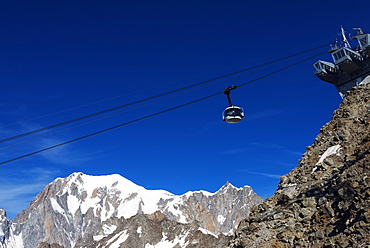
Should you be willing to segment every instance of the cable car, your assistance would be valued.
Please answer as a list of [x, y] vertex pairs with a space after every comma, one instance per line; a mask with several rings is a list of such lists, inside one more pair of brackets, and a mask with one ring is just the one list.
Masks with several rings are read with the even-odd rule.
[[241, 121], [244, 117], [244, 112], [243, 108], [236, 106], [233, 105], [228, 107], [223, 111], [223, 121], [227, 122], [228, 123], [237, 123]]
[[236, 86], [229, 86], [222, 92], [227, 95], [229, 104], [230, 106], [226, 108], [223, 112], [223, 121], [224, 121], [231, 124], [240, 122], [244, 117], [244, 112], [243, 108], [236, 106], [232, 104], [230, 95], [230, 91], [238, 87]]

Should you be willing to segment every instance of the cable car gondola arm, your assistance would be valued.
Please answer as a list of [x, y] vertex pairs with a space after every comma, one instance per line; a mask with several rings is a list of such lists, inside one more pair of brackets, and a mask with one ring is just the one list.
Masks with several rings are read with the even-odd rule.
[[233, 85], [231, 86], [230, 86], [224, 89], [223, 93], [227, 95], [228, 101], [230, 106], [233, 106], [232, 101], [231, 103], [230, 91], [237, 88], [238, 86]]

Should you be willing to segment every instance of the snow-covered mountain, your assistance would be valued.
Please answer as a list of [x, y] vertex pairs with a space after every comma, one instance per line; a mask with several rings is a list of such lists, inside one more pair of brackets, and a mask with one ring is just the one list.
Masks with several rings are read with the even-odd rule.
[[119, 175], [91, 176], [80, 173], [74, 173], [65, 178], [59, 178], [47, 185], [43, 191], [37, 195], [30, 205], [13, 220], [12, 224], [8, 223], [6, 228], [2, 228], [4, 234], [8, 232], [8, 235], [0, 235], [0, 248], [35, 248], [43, 241], [50, 244], [54, 243], [69, 247], [73, 247], [79, 239], [101, 232], [102, 224], [112, 217], [121, 217], [125, 220], [137, 215], [150, 215], [158, 211], [170, 221], [185, 224], [197, 223], [200, 229], [216, 235], [223, 233], [232, 233], [241, 219], [245, 218], [249, 213], [252, 206], [262, 202], [262, 198], [256, 195], [250, 187], [237, 188], [228, 183], [215, 193], [211, 193], [204, 191], [189, 192], [180, 196], [175, 195], [163, 190], [148, 190], [135, 184]]

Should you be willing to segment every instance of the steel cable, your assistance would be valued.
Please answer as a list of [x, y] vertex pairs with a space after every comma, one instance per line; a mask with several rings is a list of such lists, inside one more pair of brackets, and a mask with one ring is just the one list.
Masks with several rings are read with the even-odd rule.
[[2, 143], [30, 135], [44, 131], [61, 126], [89, 118], [109, 112], [119, 109], [150, 100], [167, 95], [184, 90], [197, 86], [214, 81], [235, 75], [244, 72], [251, 70], [268, 65], [274, 63], [290, 58], [312, 51], [319, 49], [328, 45], [326, 44], [321, 46], [310, 49], [281, 58], [264, 63], [254, 66], [241, 70], [227, 74], [214, 78], [190, 85], [177, 89], [146, 98], [129, 103], [118, 106], [101, 111], [73, 119], [62, 122], [45, 127], [37, 129], [27, 132], [6, 138], [0, 140], [0, 143]]
[[[0, 163], [0, 167], [2, 167], [6, 164], [31, 156], [68, 144], [81, 140], [100, 134], [134, 123], [143, 120], [177, 109], [205, 100], [218, 95], [223, 94], [223, 90], [219, 92], [215, 93], [195, 100], [166, 109], [146, 116], [142, 117], [108, 128], [86, 135], [67, 141], [33, 152], [4, 161]], [[260, 80], [297, 65], [316, 57], [327, 52], [320, 53], [287, 66], [257, 78], [241, 84], [236, 88], [241, 87], [254, 82]]]

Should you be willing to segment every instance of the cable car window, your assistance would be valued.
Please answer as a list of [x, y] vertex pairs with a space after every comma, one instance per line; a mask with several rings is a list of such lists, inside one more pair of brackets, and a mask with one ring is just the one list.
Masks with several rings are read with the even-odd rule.
[[365, 38], [360, 39], [360, 41], [361, 47], [367, 46], [365, 45], [368, 43], [367, 40], [367, 36], [363, 37]]
[[343, 49], [339, 51], [340, 57], [341, 58], [345, 56], [346, 56], [346, 54]]
[[230, 116], [243, 116], [244, 114], [243, 115], [243, 110], [241, 108], [237, 107], [232, 107], [230, 108], [225, 110], [224, 113], [225, 115]]
[[339, 59], [337, 55], [337, 53], [333, 53], [333, 56], [335, 61]]
[[226, 111], [226, 114], [229, 115], [233, 115], [237, 114], [237, 111], [234, 109], [230, 109]]
[[338, 60], [340, 59], [340, 53], [338, 52], [333, 55], [335, 55], [335, 59]]
[[230, 109], [226, 111], [227, 116], [228, 115], [232, 115], [236, 114], [236, 110], [234, 109]]

